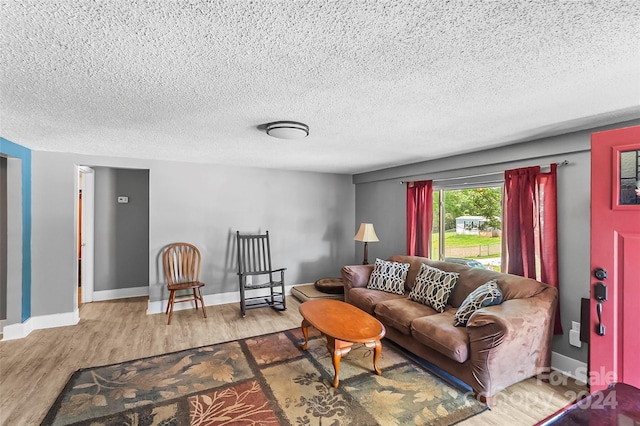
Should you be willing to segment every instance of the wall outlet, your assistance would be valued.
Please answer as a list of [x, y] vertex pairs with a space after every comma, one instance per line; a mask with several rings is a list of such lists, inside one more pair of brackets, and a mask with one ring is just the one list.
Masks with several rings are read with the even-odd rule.
[[128, 203], [129, 201], [129, 200], [128, 196], [118, 196], [117, 198], [117, 202], [120, 203]]
[[570, 345], [580, 348], [582, 343], [580, 339], [580, 334], [579, 330], [575, 330], [573, 329], [569, 331], [569, 335]]
[[569, 332], [569, 340], [570, 345], [577, 347], [581, 347], [582, 341], [581, 343], [580, 334], [580, 322], [574, 321], [572, 321], [572, 327], [570, 331]]

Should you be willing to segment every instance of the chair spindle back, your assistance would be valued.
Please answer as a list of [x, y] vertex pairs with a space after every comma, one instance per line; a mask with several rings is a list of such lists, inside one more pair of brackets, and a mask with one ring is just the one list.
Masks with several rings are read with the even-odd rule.
[[249, 272], [262, 273], [268, 273], [271, 269], [271, 261], [269, 237], [268, 230], [265, 234], [255, 235], [242, 235], [237, 231], [238, 273], [245, 273]]
[[167, 281], [169, 285], [199, 281], [201, 257], [198, 248], [191, 244], [185, 243], [175, 243], [168, 247], [165, 251], [163, 256], [163, 260]]

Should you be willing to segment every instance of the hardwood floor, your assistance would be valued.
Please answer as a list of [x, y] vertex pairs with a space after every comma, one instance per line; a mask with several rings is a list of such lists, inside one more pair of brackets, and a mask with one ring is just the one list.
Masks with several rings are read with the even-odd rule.
[[[299, 301], [289, 296], [287, 312], [279, 312], [266, 308], [247, 311], [246, 319], [240, 316], [238, 303], [207, 307], [208, 319], [203, 319], [201, 311], [185, 310], [175, 312], [172, 324], [167, 327], [165, 314], [147, 315], [147, 298], [135, 298], [85, 304], [80, 307], [80, 323], [74, 326], [33, 331], [27, 338], [0, 342], [0, 425], [35, 425], [39, 424], [73, 372], [80, 368], [109, 364], [179, 350], [299, 327], [302, 319], [298, 311]], [[568, 404], [576, 393], [585, 390], [570, 378], [558, 375], [551, 383], [538, 383], [535, 378], [513, 385], [497, 396], [499, 405], [461, 424], [468, 425], [531, 425]]]

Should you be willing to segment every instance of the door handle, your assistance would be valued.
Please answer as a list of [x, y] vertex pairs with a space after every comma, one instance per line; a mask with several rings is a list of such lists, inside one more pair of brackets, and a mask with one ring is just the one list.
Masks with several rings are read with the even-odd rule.
[[598, 323], [596, 326], [596, 333], [601, 336], [605, 336], [605, 326], [602, 322], [603, 301], [604, 302], [607, 300], [608, 296], [607, 286], [602, 282], [597, 282], [594, 287], [594, 297], [597, 301], [597, 308]]

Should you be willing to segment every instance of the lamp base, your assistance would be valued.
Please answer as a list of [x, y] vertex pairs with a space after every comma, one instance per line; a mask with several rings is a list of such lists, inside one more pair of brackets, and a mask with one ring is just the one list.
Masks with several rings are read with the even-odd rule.
[[362, 264], [365, 265], [369, 264], [368, 263], [368, 243], [366, 242], [364, 242], [364, 259]]

